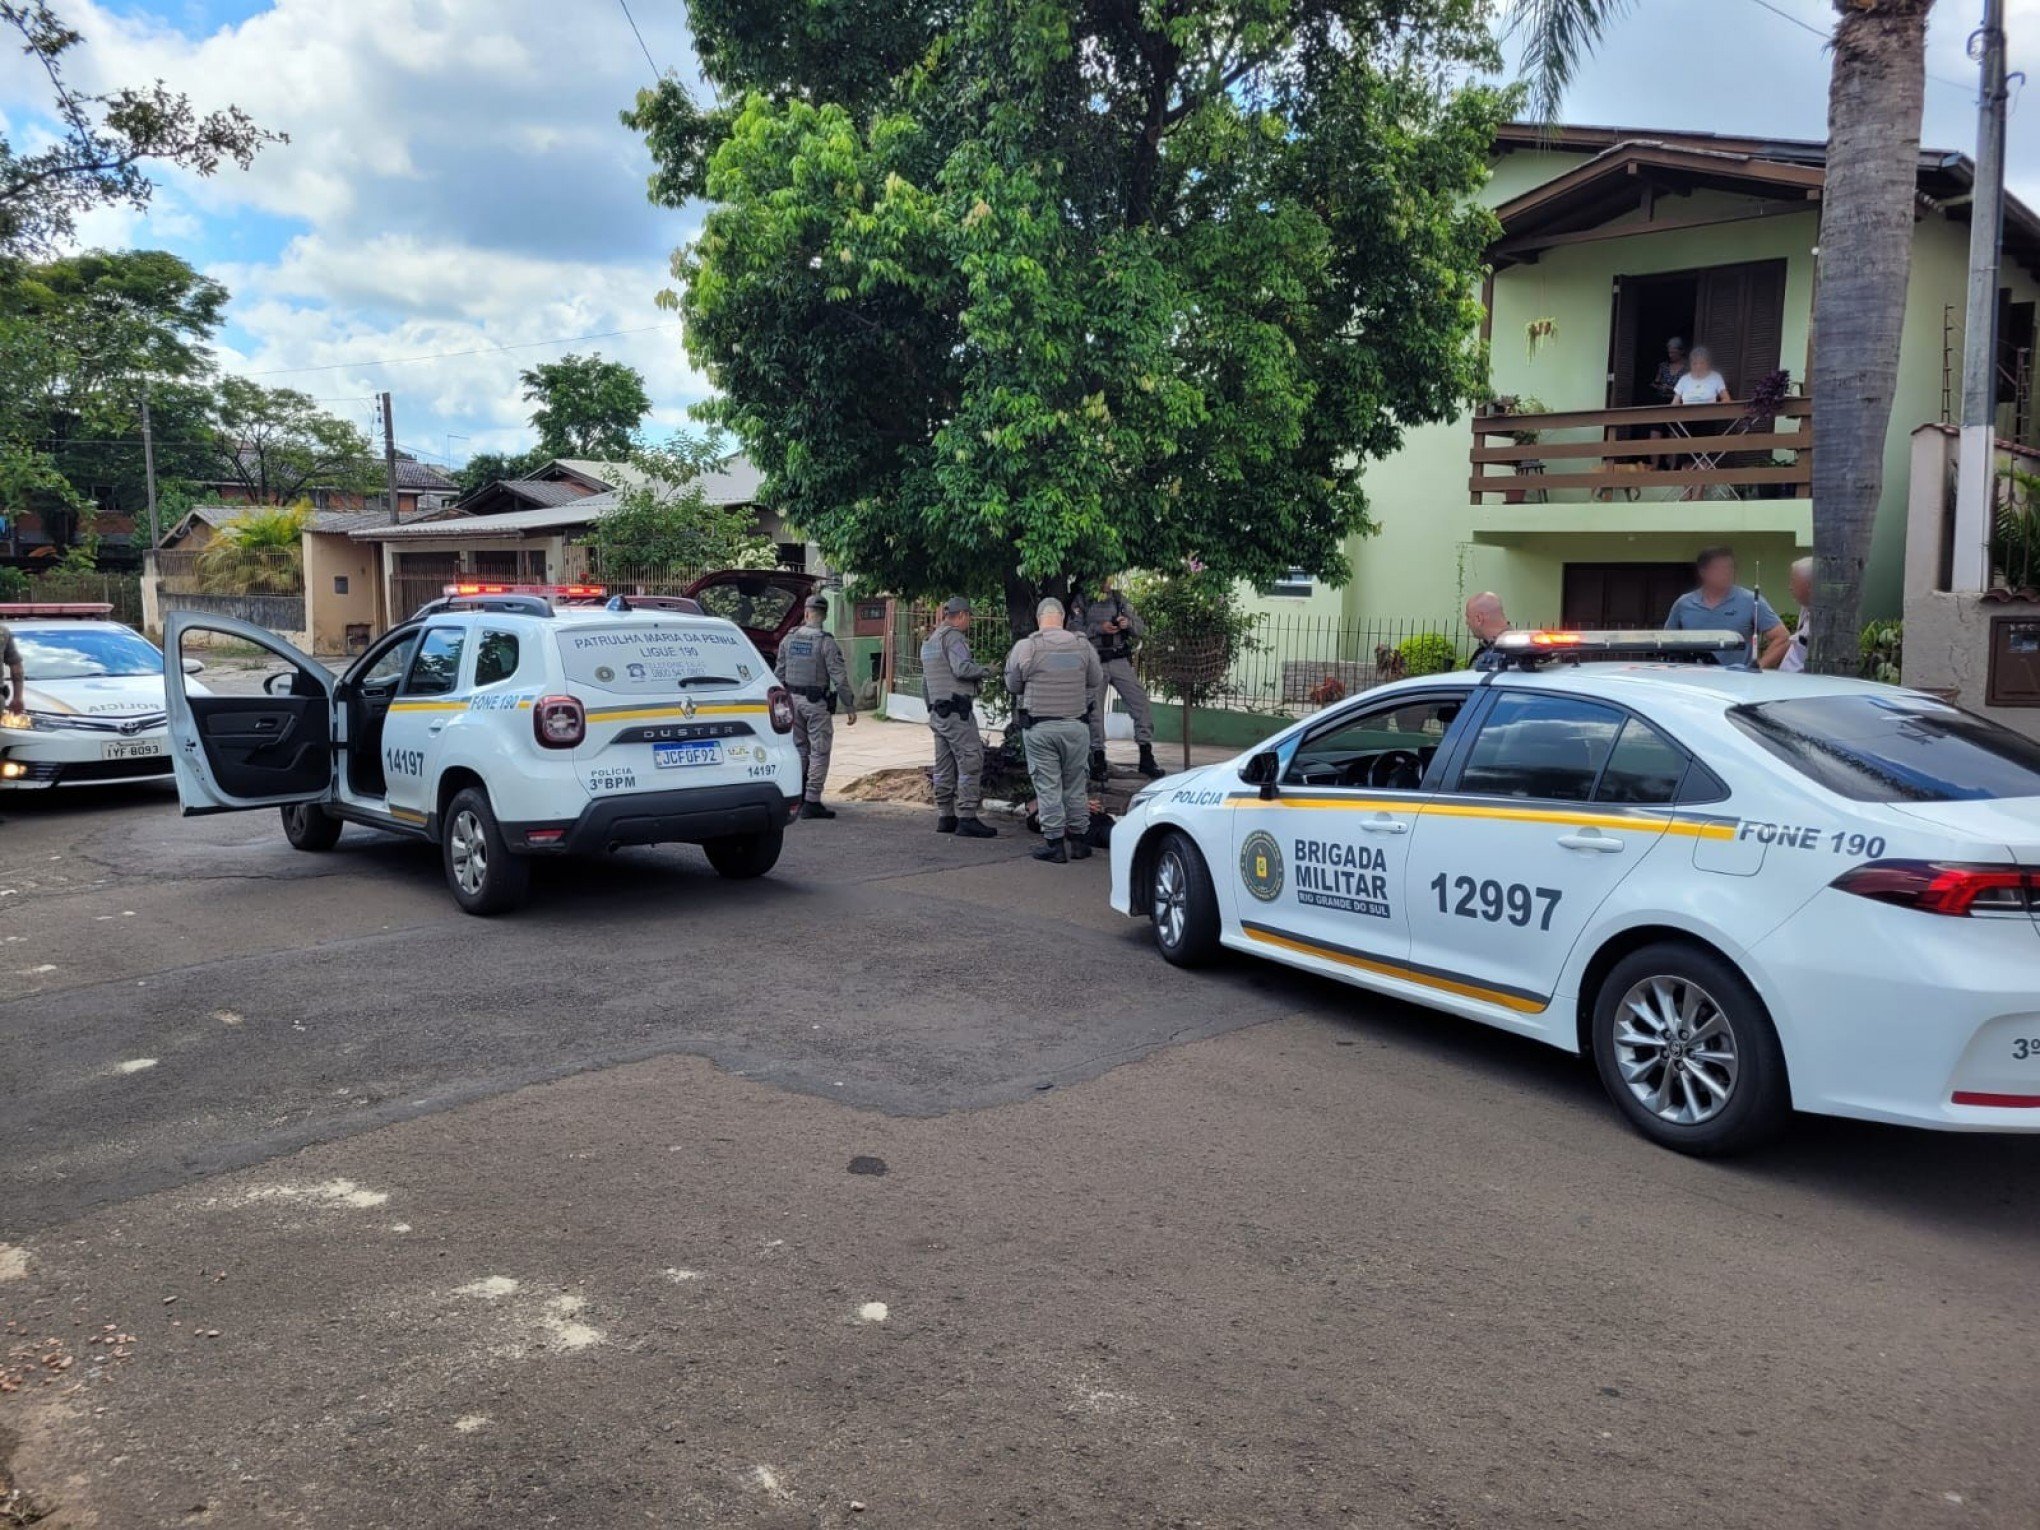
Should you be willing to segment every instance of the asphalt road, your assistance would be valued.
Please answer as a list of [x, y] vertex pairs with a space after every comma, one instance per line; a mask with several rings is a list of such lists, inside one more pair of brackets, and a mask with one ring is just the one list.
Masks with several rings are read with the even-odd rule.
[[455, 912], [430, 851], [351, 831], [331, 856], [292, 853], [266, 814], [188, 821], [152, 793], [0, 807], [0, 1378], [0, 1473], [46, 1526], [265, 1525], [2032, 1525], [2040, 1515], [2040, 1140], [1945, 1137], [1810, 1120], [1761, 1160], [1700, 1164], [1655, 1150], [1622, 1128], [1576, 1060], [1260, 963], [1181, 975], [1104, 906], [1104, 865], [1038, 866], [1014, 837], [983, 845], [932, 836], [922, 814], [868, 806], [798, 830], [770, 880], [730, 886], [684, 848], [550, 869], [527, 912], [488, 923]]

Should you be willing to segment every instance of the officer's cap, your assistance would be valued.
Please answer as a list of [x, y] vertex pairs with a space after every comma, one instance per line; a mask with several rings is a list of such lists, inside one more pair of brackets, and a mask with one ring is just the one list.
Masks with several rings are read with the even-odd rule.
[[818, 594], [807, 597], [805, 603], [806, 609], [827, 613], [828, 603], [825, 597]]
[[965, 597], [959, 595], [951, 597], [945, 601], [941, 609], [941, 614], [946, 617], [969, 613], [973, 610], [971, 604]]

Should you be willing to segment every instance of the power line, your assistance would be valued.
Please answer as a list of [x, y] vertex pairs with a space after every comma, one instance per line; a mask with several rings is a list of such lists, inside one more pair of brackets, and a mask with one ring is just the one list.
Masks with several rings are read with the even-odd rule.
[[[1767, 0], [1750, 0], [1751, 3], [1819, 39], [1825, 44], [1831, 41], [1832, 33], [1828, 30], [1811, 23]], [[1944, 77], [1929, 72], [1924, 75], [1927, 80], [1974, 94], [1976, 89], [1974, 84]]]
[[673, 320], [661, 324], [543, 340], [486, 346], [471, 349], [374, 360], [352, 361], [295, 368], [267, 369], [236, 374], [245, 377], [258, 377], [372, 368], [424, 361], [459, 358], [555, 345], [568, 344], [655, 332], [678, 327], [681, 321]]
[[653, 58], [638, 26], [630, 11], [627, 0], [617, 0], [623, 13], [653, 74], [655, 84], [661, 76], [661, 71]]

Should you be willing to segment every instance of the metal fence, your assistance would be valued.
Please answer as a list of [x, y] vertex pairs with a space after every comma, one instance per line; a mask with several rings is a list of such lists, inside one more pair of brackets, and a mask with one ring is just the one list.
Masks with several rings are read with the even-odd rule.
[[[1461, 667], [1471, 658], [1472, 643], [1459, 620], [1446, 617], [1347, 621], [1337, 618], [1266, 612], [1259, 616], [1222, 680], [1199, 697], [1200, 707], [1300, 718], [1345, 697], [1392, 680]], [[921, 686], [920, 646], [938, 619], [934, 606], [900, 606], [895, 610], [889, 657], [893, 692], [917, 696]], [[973, 647], [979, 661], [996, 668], [1008, 645], [1003, 626], [986, 623], [973, 629]], [[1148, 684], [1158, 699], [1174, 699], [1167, 681], [1150, 674]]]
[[1994, 518], [1990, 548], [1992, 572], [1997, 582], [2011, 591], [2040, 591], [2040, 458], [2019, 454], [2000, 453], [1996, 458], [1997, 475], [1994, 486]]
[[302, 553], [292, 548], [224, 548], [219, 551], [162, 550], [154, 555], [160, 590], [164, 595], [197, 595], [220, 596], [257, 595], [297, 596], [301, 603], [304, 591]]
[[139, 629], [144, 618], [139, 573], [51, 571], [32, 576], [26, 598], [32, 601], [105, 603], [112, 607], [111, 618]]

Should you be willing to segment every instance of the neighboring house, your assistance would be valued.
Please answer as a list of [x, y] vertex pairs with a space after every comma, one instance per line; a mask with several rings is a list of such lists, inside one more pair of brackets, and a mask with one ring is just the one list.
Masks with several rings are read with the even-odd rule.
[[[397, 495], [401, 514], [425, 513], [451, 505], [460, 493], [459, 483], [442, 470], [401, 452], [396, 457]], [[363, 465], [377, 487], [367, 494], [318, 484], [307, 485], [295, 493], [272, 497], [291, 503], [303, 498], [319, 510], [360, 511], [375, 507], [387, 512], [386, 466], [381, 458]], [[201, 485], [221, 504], [247, 504], [261, 499], [247, 484], [262, 481], [252, 453], [243, 449], [244, 476], [205, 480]]]
[[[1818, 443], [1821, 399], [1807, 396], [1813, 284], [1825, 166], [1822, 144], [1635, 129], [1566, 126], [1545, 139], [1534, 126], [1510, 125], [1500, 133], [1486, 199], [1501, 221], [1482, 295], [1492, 351], [1492, 394], [1541, 403], [1539, 412], [1506, 420], [1521, 442], [1478, 416], [1410, 430], [1402, 451], [1367, 468], [1363, 485], [1379, 534], [1352, 540], [1353, 580], [1336, 590], [1298, 576], [1259, 595], [1258, 607], [1358, 623], [1452, 615], [1468, 592], [1496, 589], [1515, 620], [1587, 626], [1659, 626], [1672, 597], [1689, 586], [1693, 552], [1714, 541], [1736, 546], [1745, 578], [1782, 597], [1790, 562], [1812, 549], [1809, 443]], [[1959, 407], [1972, 162], [1960, 154], [1925, 151], [1919, 155], [1917, 221], [1897, 393], [1886, 446], [1882, 503], [1866, 583], [1866, 617], [1900, 611], [1911, 432]], [[2036, 445], [2030, 398], [2036, 300], [2040, 300], [2040, 218], [2008, 198], [2000, 298], [2001, 436]], [[1681, 417], [1650, 394], [1656, 366], [1670, 336], [1709, 346], [1734, 398], [1742, 401], [1768, 372], [1789, 371], [1792, 397], [1759, 419], [1734, 406], [1692, 419], [1698, 439], [1673, 452], [1639, 444], [1682, 427]], [[1713, 471], [1696, 471], [1694, 452], [1718, 457]]]
[[[387, 610], [400, 615], [436, 594], [446, 581], [462, 578], [530, 582], [570, 582], [589, 576], [586, 532], [605, 512], [615, 507], [621, 491], [645, 486], [651, 480], [631, 463], [559, 458], [522, 479], [498, 481], [472, 491], [451, 512], [402, 525], [367, 525], [350, 534], [355, 543], [380, 549]], [[740, 454], [700, 481], [709, 504], [754, 506], [760, 534], [776, 544], [782, 566], [811, 568], [811, 549], [772, 512], [756, 504], [761, 474]]]

